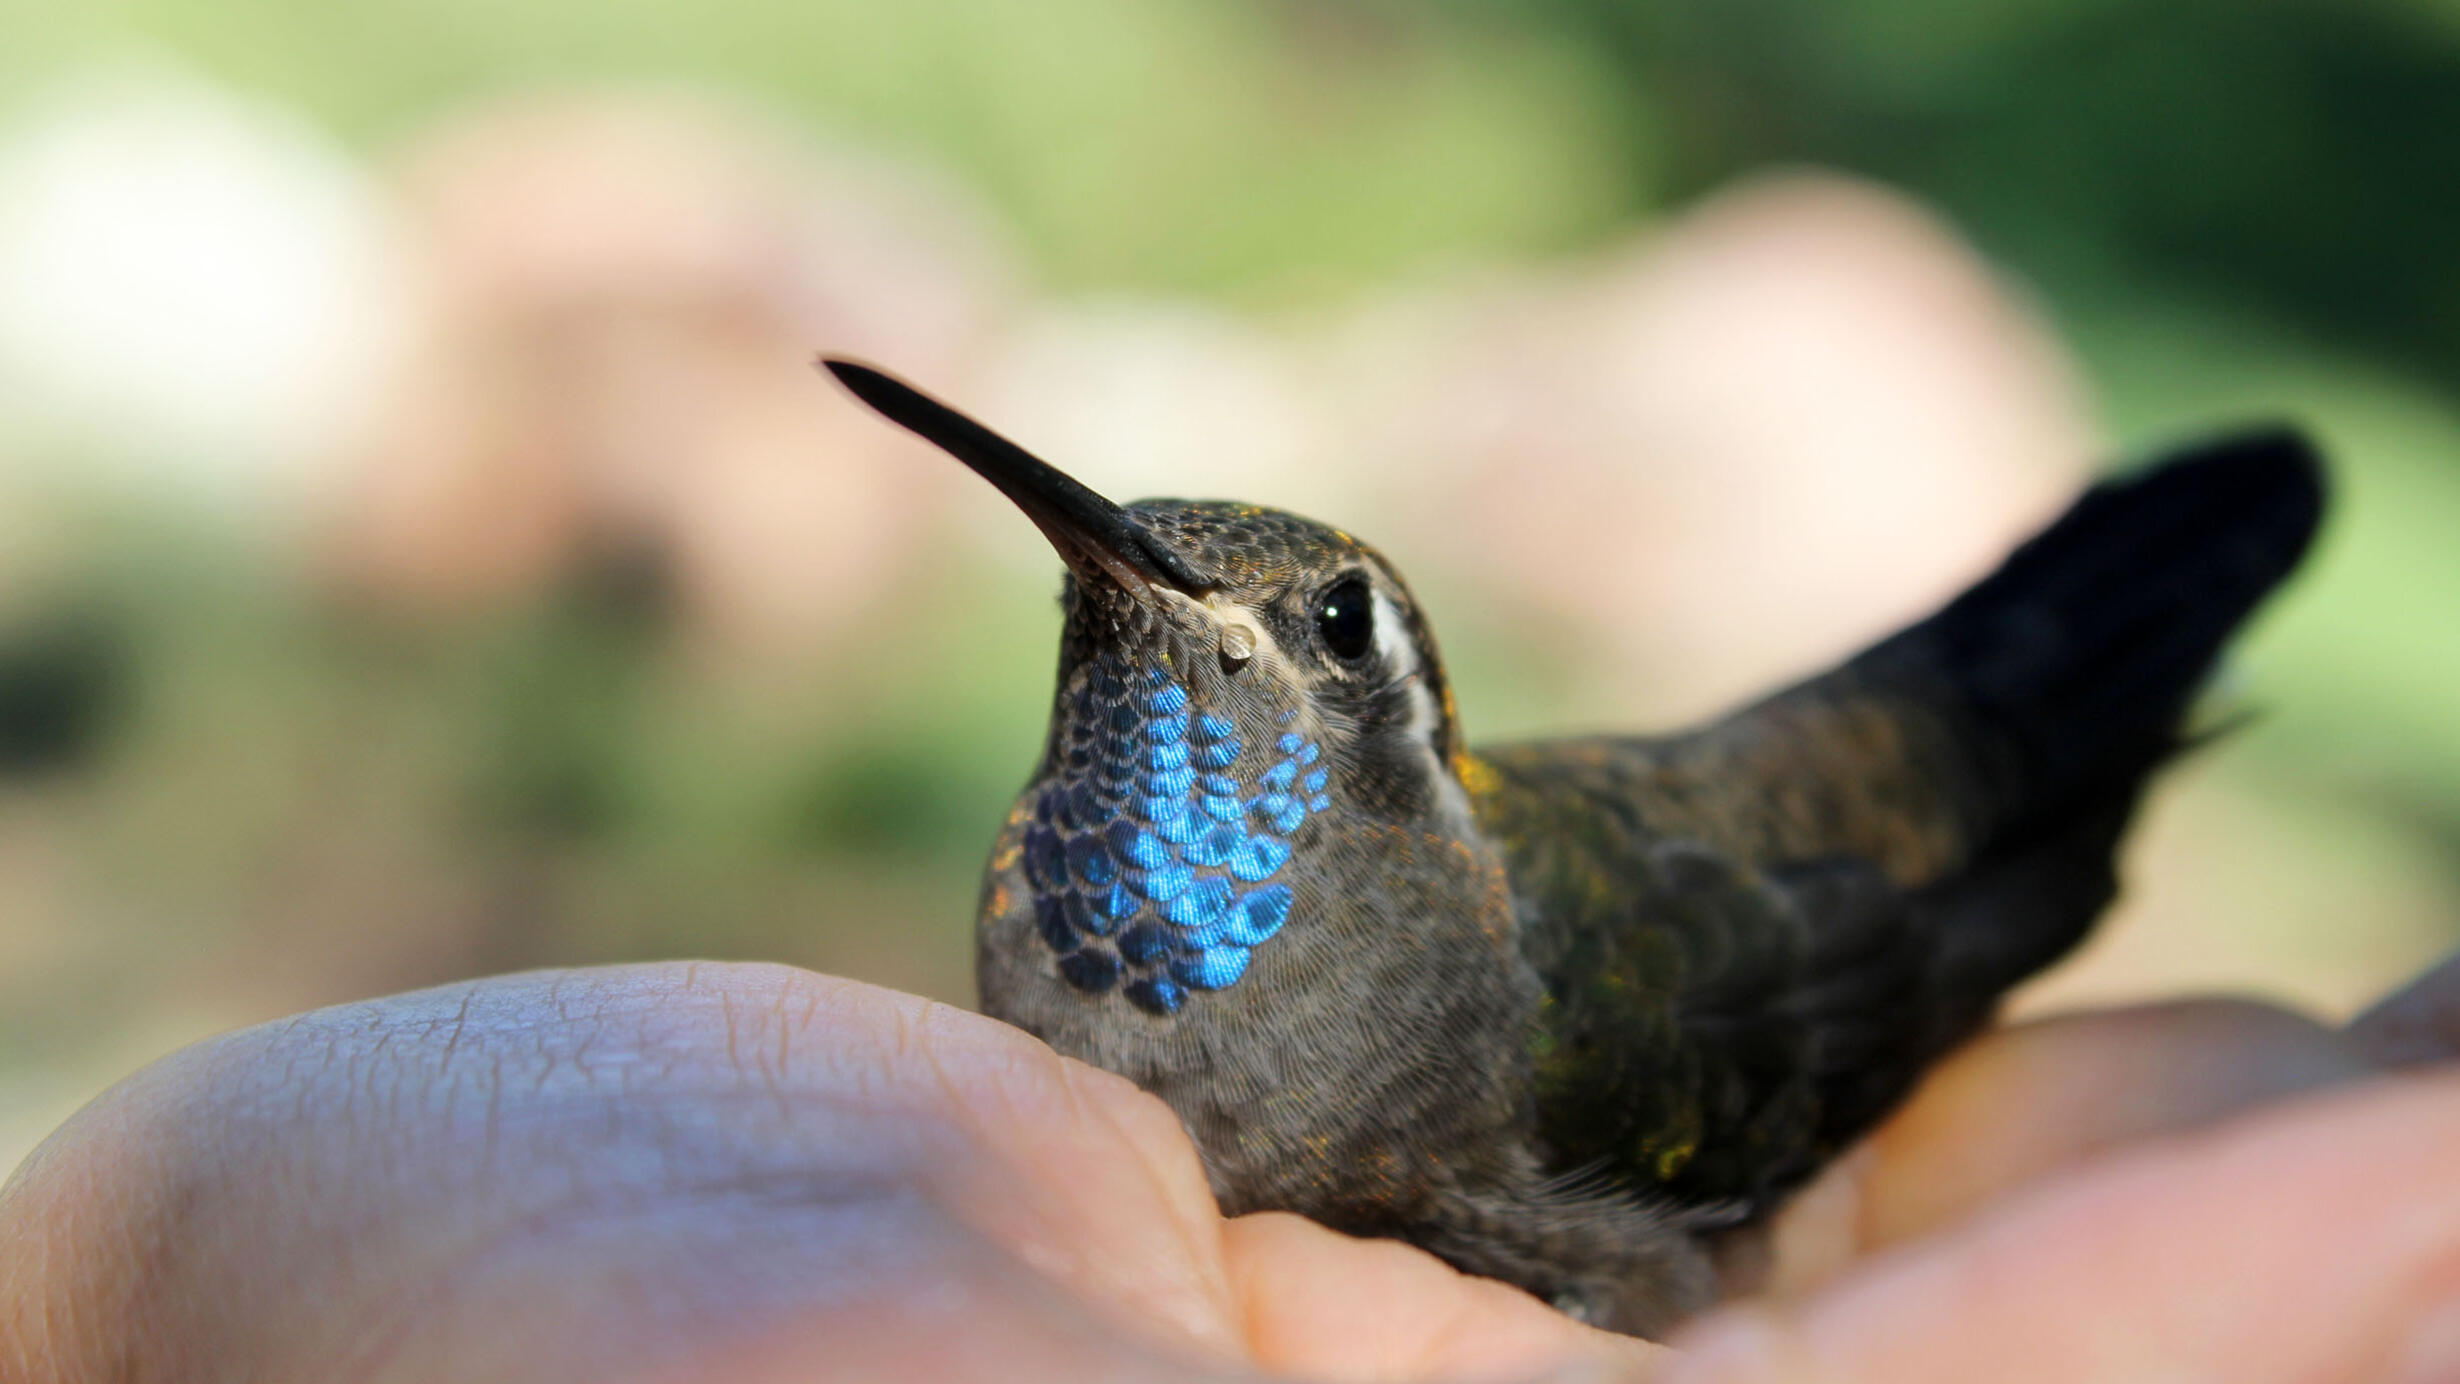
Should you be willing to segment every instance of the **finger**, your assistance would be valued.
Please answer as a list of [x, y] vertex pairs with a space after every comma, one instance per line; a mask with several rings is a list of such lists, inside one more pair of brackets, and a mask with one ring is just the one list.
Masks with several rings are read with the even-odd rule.
[[1255, 1359], [1267, 1369], [1320, 1380], [1505, 1379], [1584, 1369], [1611, 1378], [1641, 1378], [1665, 1362], [1663, 1347], [1581, 1325], [1515, 1288], [1459, 1273], [1432, 1256], [1396, 1241], [1351, 1239], [1289, 1214], [1266, 1213], [1233, 1220], [1226, 1229], [1226, 1251]]
[[1866, 1247], [1875, 1248], [1930, 1231], [2015, 1187], [2102, 1149], [2209, 1123], [2257, 1105], [2360, 1075], [2366, 1067], [2331, 1031], [2287, 1010], [2247, 1001], [2195, 1000], [2069, 1015], [2008, 1029], [1957, 1054], [1874, 1137], [1860, 1221]]
[[1871, 1262], [1807, 1300], [1720, 1313], [1693, 1336], [1669, 1384], [1819, 1384], [1823, 1381], [2216, 1379], [2245, 1384], [2331, 1379], [2423, 1384], [2460, 1377], [2460, 1143], [2460, 1076], [2389, 1078], [2250, 1115], [2223, 1126], [2129, 1151], [2013, 1199], [1953, 1231]]
[[[1237, 1365], [1244, 1348], [1217, 1252], [1189, 1201], [1210, 1209], [1191, 1154], [1154, 1135], [1147, 1097], [1060, 1059], [1012, 1028], [909, 997], [775, 967], [675, 967], [522, 976], [323, 1012], [198, 1047], [122, 1085], [46, 1143], [0, 1196], [0, 1377], [38, 1381], [102, 1378], [684, 1378], [705, 1367], [812, 1374], [815, 1361], [961, 1377], [1170, 1377]], [[1103, 1296], [1131, 1276], [1134, 1295]]]
[[2460, 953], [2455, 953], [2365, 1011], [2349, 1024], [2348, 1035], [2353, 1044], [2373, 1062], [2389, 1069], [2447, 1061], [2460, 1055]]
[[1829, 1277], [1857, 1257], [1955, 1222], [2009, 1191], [2106, 1150], [2155, 1136], [2205, 1125], [2243, 1110], [2366, 1073], [2369, 1065], [2342, 1037], [2294, 1013], [2245, 1000], [2193, 1000], [2062, 1016], [1992, 1031], [1949, 1057], [1854, 1155], [1840, 1161], [1783, 1211], [1770, 1231], [1770, 1291], [1797, 1292]]

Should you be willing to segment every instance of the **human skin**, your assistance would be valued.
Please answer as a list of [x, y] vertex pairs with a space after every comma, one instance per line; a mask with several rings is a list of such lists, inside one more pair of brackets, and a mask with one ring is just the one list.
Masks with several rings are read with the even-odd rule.
[[1397, 1243], [1350, 1240], [1284, 1214], [1221, 1219], [1187, 1140], [1162, 1104], [999, 1023], [914, 997], [778, 966], [675, 964], [517, 975], [328, 1009], [197, 1045], [130, 1078], [68, 1122], [0, 1190], [0, 1382], [109, 1380], [808, 1381], [820, 1379], [1619, 1378], [1675, 1381], [2460, 1380], [2460, 1075], [2431, 1067], [2452, 1045], [2460, 971], [2446, 966], [2345, 1033], [2258, 1004], [2214, 999], [2066, 1017], [1988, 1034], [1952, 1058], [1883, 1129], [1800, 1199], [1733, 1269], [1769, 1287], [1661, 1347], [1596, 1332]]

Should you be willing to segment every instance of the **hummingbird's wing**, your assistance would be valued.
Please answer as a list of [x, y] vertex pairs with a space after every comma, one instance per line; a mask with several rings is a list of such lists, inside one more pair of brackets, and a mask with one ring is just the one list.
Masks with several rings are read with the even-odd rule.
[[1929, 1062], [1987, 1018], [2000, 992], [2072, 947], [2115, 892], [2112, 852], [2151, 771], [2178, 748], [2185, 710], [2231, 632], [2304, 554], [2321, 513], [2319, 463], [2301, 438], [2277, 431], [2214, 442], [2126, 480], [2105, 483], [1945, 609], [1836, 668], [1689, 735], [1662, 739], [1593, 739], [1509, 747], [1468, 758], [1462, 775], [1483, 826], [1506, 853], [1527, 957], [1549, 988], [1540, 1038], [1541, 1121], [1556, 1159], [1690, 1199], [1761, 1200], [1800, 1178], [1887, 1111]]
[[[2134, 800], [2131, 793], [2080, 815], [2063, 838], [1911, 888], [1874, 857], [1835, 853], [1765, 862], [1699, 837], [1653, 831], [1645, 794], [1600, 790], [1600, 755], [1646, 760], [1629, 741], [1511, 747], [1487, 756], [1483, 814], [1506, 853], [1527, 955], [1547, 986], [1537, 1041], [1541, 1135], [1559, 1170], [1597, 1169], [1631, 1190], [1663, 1189], [1679, 1201], [1757, 1204], [1797, 1183], [1894, 1105], [1929, 1063], [1986, 1019], [2009, 980], [2054, 958], [2114, 894], [2113, 847]], [[1909, 858], [1928, 848], [1913, 833], [1897, 846]]]

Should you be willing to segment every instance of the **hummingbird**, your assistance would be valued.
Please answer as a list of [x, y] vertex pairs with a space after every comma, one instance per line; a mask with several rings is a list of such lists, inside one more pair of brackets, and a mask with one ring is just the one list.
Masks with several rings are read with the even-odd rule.
[[1347, 531], [1252, 503], [1157, 499], [1119, 506], [980, 424], [872, 367], [830, 358], [822, 363], [858, 399], [978, 472], [1037, 524], [1065, 565], [1057, 688], [1039, 761], [996, 838], [980, 899], [977, 974], [983, 1011], [1160, 1096], [1186, 1125], [1224, 1214], [1289, 1210], [1350, 1234], [1401, 1239], [1608, 1329], [1657, 1337], [1716, 1298], [1715, 1244], [1768, 1212], [1898, 1103], [1929, 1065], [1988, 1022], [2003, 991], [2071, 950], [2118, 891], [2114, 852], [2153, 772], [2191, 742], [2191, 706], [2232, 632], [2303, 557], [2322, 515], [2322, 464], [2309, 442], [2282, 426], [2222, 436], [2085, 491], [2064, 514], [1940, 610], [1826, 671], [1682, 733], [1467, 746], [1430, 622], [1393, 564]]

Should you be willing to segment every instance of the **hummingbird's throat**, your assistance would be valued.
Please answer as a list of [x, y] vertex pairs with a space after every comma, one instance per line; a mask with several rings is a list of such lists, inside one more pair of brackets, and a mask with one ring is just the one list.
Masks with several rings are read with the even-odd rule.
[[1311, 818], [1332, 804], [1321, 744], [1294, 730], [1295, 705], [1236, 718], [1197, 705], [1189, 686], [1158, 652], [1131, 658], [1106, 652], [1076, 667], [1060, 696], [1051, 773], [1033, 789], [1033, 817], [1024, 834], [1023, 856], [1042, 937], [1057, 956], [1059, 976], [1088, 995], [1119, 988], [1131, 1002], [1158, 1016], [1176, 1012], [1193, 991], [1224, 990], [1245, 976], [1255, 948], [1267, 942], [1288, 922], [1298, 898], [1283, 873]]

